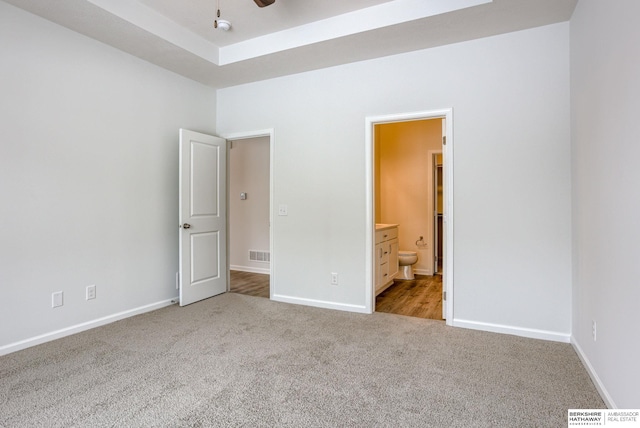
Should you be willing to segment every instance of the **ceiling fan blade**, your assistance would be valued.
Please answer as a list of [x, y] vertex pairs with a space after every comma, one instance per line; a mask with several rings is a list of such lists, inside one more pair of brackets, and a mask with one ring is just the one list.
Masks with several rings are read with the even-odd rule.
[[274, 0], [254, 0], [257, 5], [262, 8], [263, 7], [268, 6], [274, 3], [276, 1]]

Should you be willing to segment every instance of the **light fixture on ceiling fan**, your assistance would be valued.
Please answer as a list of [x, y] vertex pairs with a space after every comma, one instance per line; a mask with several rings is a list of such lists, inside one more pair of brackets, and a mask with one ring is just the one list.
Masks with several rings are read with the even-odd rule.
[[[218, 0], [217, 17], [214, 21], [214, 28], [219, 28], [225, 31], [229, 31], [231, 28], [231, 23], [226, 20], [220, 19], [221, 15], [219, 4], [219, 0]], [[276, 0], [254, 0], [257, 5], [262, 8], [273, 4]]]
[[221, 15], [220, 8], [220, 0], [218, 0], [217, 3], [217, 7], [216, 18], [214, 21], [214, 28], [218, 29], [218, 28], [223, 30], [224, 31], [229, 31], [231, 28], [231, 22], [230, 22], [226, 20], [220, 19]]

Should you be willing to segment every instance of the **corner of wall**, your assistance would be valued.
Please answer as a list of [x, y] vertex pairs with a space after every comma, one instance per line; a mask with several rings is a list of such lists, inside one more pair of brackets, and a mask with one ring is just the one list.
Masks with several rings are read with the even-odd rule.
[[573, 347], [586, 370], [595, 386], [598, 392], [605, 403], [609, 409], [616, 409], [618, 408], [615, 404], [612, 398], [609, 394], [603, 383], [599, 377], [595, 370], [591, 364], [588, 358], [578, 343], [574, 335], [572, 335], [570, 339]]

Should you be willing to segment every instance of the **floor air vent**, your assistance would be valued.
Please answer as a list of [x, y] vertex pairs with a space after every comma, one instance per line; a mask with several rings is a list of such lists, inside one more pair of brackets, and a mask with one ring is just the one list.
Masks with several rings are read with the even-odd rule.
[[249, 253], [249, 261], [266, 262], [270, 262], [270, 254], [268, 251], [264, 251], [250, 250]]

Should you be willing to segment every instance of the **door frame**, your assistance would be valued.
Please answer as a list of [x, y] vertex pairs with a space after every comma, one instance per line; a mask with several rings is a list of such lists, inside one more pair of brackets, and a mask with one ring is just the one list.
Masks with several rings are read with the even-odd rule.
[[365, 117], [365, 223], [366, 227], [365, 242], [365, 298], [366, 312], [371, 313], [375, 312], [375, 301], [376, 297], [374, 292], [375, 282], [374, 264], [375, 240], [375, 227], [374, 144], [374, 129], [375, 125], [388, 123], [430, 119], [445, 119], [444, 126], [447, 144], [443, 145], [445, 185], [444, 194], [445, 213], [444, 217], [445, 225], [443, 280], [443, 290], [446, 291], [447, 299], [444, 303], [446, 312], [446, 325], [453, 325], [454, 315], [454, 278], [453, 274], [454, 260], [454, 211], [453, 203], [454, 183], [453, 179], [454, 161], [453, 108], [443, 109]]
[[[225, 134], [221, 137], [227, 140], [228, 144], [233, 141], [265, 137], [269, 137], [269, 222], [270, 226], [269, 230], [270, 274], [270, 299], [273, 299], [275, 292], [275, 281], [273, 281], [275, 270], [274, 239], [274, 221], [273, 217], [274, 197], [274, 174], [275, 132], [273, 128], [262, 130], [237, 132]], [[227, 259], [227, 291], [230, 291], [230, 269], [229, 256]], [[227, 168], [227, 196], [229, 199], [230, 172], [230, 168]], [[229, 231], [229, 209], [230, 205], [227, 199], [227, 227]], [[230, 238], [228, 237], [226, 245], [227, 255], [230, 251]], [[230, 156], [230, 150], [227, 150], [228, 156]], [[230, 164], [229, 157], [226, 163]]]
[[[431, 260], [432, 266], [432, 274], [436, 274], [437, 266], [435, 260], [436, 255], [437, 251], [436, 244], [436, 236], [435, 227], [436, 217], [435, 212], [437, 209], [435, 187], [435, 179], [436, 169], [434, 164], [434, 160], [435, 156], [439, 154], [443, 154], [442, 148], [438, 150], [430, 150], [428, 151], [430, 159], [429, 170], [431, 181], [431, 185], [433, 194], [430, 202], [431, 212], [431, 223], [433, 230], [432, 229], [431, 243], [433, 247]], [[443, 256], [444, 259], [444, 253]]]

